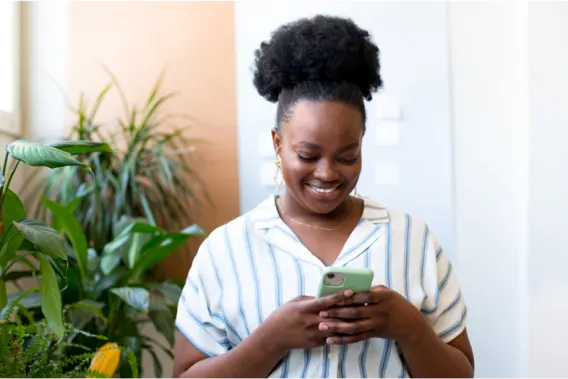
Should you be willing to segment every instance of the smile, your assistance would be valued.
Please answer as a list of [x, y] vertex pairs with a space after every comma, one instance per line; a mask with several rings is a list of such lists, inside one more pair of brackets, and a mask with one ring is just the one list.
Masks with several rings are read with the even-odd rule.
[[311, 188], [313, 190], [318, 193], [325, 194], [329, 194], [335, 191], [336, 191], [339, 186], [339, 185], [329, 188], [325, 188], [313, 186], [308, 184], [307, 186]]

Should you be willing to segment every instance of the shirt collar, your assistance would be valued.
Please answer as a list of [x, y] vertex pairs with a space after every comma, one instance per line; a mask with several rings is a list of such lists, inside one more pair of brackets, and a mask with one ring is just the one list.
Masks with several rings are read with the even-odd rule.
[[[255, 208], [249, 212], [249, 217], [253, 223], [256, 229], [262, 229], [266, 230], [283, 223], [276, 206], [276, 195], [271, 195], [263, 201]], [[364, 209], [362, 214], [360, 223], [381, 224], [386, 224], [390, 222], [390, 216], [387, 208], [373, 199], [366, 197], [360, 197], [364, 202]]]

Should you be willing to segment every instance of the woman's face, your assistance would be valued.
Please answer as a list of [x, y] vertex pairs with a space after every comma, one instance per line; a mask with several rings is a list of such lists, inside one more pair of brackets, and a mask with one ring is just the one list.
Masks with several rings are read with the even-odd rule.
[[353, 106], [341, 102], [321, 101], [299, 101], [291, 109], [292, 118], [282, 122], [280, 134], [273, 129], [273, 139], [276, 151], [281, 157], [283, 178], [286, 184], [286, 190], [298, 204], [308, 211], [319, 214], [326, 214], [332, 212], [346, 199], [357, 184], [362, 165], [361, 149], [364, 123], [360, 110]]

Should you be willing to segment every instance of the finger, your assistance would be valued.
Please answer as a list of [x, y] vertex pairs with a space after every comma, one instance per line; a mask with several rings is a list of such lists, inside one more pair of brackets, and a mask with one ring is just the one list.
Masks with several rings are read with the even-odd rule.
[[369, 291], [354, 294], [346, 303], [351, 304], [357, 305], [372, 304], [376, 304], [380, 301], [387, 298], [392, 294], [392, 290], [382, 285], [372, 287]]
[[315, 299], [310, 303], [311, 308], [317, 311], [321, 311], [339, 303], [344, 301], [354, 295], [352, 290], [346, 290], [329, 295]]
[[356, 319], [369, 318], [371, 315], [381, 313], [377, 308], [377, 306], [345, 306], [347, 307], [336, 308], [332, 308], [321, 311], [319, 315], [321, 318], [325, 318], [348, 319]]
[[291, 300], [291, 302], [299, 302], [303, 301], [312, 300], [314, 299], [314, 297], [306, 296], [301, 295], [303, 296], [299, 296]]
[[326, 339], [326, 343], [329, 345], [343, 345], [350, 344], [363, 341], [372, 338], [371, 332], [362, 332], [364, 333], [353, 334], [355, 335], [332, 336]]
[[319, 329], [322, 331], [335, 334], [340, 334], [351, 335], [358, 334], [370, 331], [374, 329], [375, 323], [374, 319], [362, 319], [362, 320], [353, 322], [337, 321], [332, 322], [330, 321], [325, 321], [319, 324]]

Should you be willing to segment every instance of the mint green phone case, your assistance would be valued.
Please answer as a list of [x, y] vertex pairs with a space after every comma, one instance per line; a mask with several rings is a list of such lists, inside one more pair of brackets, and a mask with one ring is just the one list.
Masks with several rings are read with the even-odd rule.
[[355, 293], [369, 291], [372, 285], [374, 274], [372, 270], [367, 268], [334, 267], [326, 267], [320, 280], [318, 292], [318, 297], [322, 297], [339, 291], [350, 289]]

